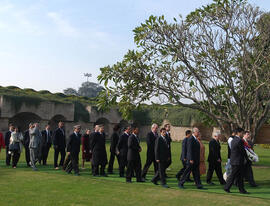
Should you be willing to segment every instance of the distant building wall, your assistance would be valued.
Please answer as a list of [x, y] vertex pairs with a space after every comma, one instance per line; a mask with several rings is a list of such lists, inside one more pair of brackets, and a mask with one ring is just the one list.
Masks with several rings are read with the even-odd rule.
[[[74, 125], [80, 124], [82, 127], [82, 133], [84, 133], [87, 128], [93, 130], [94, 125], [99, 124], [104, 124], [106, 129], [105, 131], [107, 140], [109, 139], [113, 131], [113, 126], [119, 123], [123, 127], [127, 125], [127, 121], [123, 120], [119, 112], [115, 109], [113, 109], [108, 112], [98, 112], [95, 108], [91, 106], [87, 106], [86, 109], [89, 113], [90, 122], [74, 122], [74, 117], [75, 109], [74, 104], [67, 104], [51, 102], [48, 101], [40, 102], [40, 104], [34, 105], [26, 105], [24, 102], [19, 109], [14, 106], [10, 99], [0, 96], [0, 132], [4, 132], [8, 130], [8, 126], [10, 122], [15, 121], [17, 124], [23, 124], [22, 130], [26, 129], [30, 121], [39, 121], [41, 129], [44, 129], [46, 124], [50, 123], [53, 124], [53, 128], [57, 128], [57, 122], [62, 119], [65, 123], [65, 127], [67, 136], [72, 133]], [[264, 125], [261, 129], [256, 139], [256, 143], [261, 144], [270, 144], [270, 125]], [[185, 130], [192, 130], [192, 127], [181, 127], [171, 126], [171, 137], [173, 141], [181, 141], [185, 136]], [[206, 127], [200, 124], [194, 125], [194, 126], [198, 127], [201, 132], [203, 140], [210, 140], [212, 137], [214, 132], [218, 130], [218, 128], [210, 127]], [[151, 131], [151, 125], [146, 126], [140, 126], [140, 132], [139, 136], [142, 140], [146, 138], [147, 133]], [[165, 120], [161, 126], [164, 126], [169, 121]], [[224, 142], [228, 137], [228, 135], [224, 135], [223, 140]], [[22, 125], [16, 125], [21, 127]]]

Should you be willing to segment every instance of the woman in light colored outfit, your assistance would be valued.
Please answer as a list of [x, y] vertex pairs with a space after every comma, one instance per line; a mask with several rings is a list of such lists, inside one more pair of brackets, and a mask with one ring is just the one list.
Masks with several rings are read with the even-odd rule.
[[19, 130], [18, 127], [16, 127], [14, 132], [11, 133], [10, 142], [10, 146], [9, 148], [11, 149], [13, 145], [13, 150], [9, 151], [11, 153], [12, 157], [12, 167], [15, 168], [17, 167], [17, 164], [19, 160], [21, 152], [22, 152], [23, 147], [22, 143], [23, 139], [23, 135], [22, 134]]

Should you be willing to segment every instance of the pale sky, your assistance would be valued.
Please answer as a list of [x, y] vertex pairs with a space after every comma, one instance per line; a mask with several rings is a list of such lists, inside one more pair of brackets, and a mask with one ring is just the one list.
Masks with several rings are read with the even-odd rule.
[[[36, 0], [0, 0], [0, 86], [7, 86], [14, 85], [23, 88], [32, 88], [36, 90], [48, 90], [52, 92], [62, 92], [64, 88], [72, 87], [76, 89], [87, 79], [83, 77], [83, 73], [92, 73], [93, 77], [89, 81], [97, 82], [96, 78], [99, 73], [99, 68], [104, 66], [113, 64], [121, 60], [127, 50], [135, 48], [132, 30], [151, 15], [165, 15], [165, 18], [170, 19], [179, 15], [185, 16], [196, 8], [211, 2], [211, 0], [109, 0]], [[249, 2], [258, 6], [265, 11], [270, 11], [270, 0], [250, 0]]]

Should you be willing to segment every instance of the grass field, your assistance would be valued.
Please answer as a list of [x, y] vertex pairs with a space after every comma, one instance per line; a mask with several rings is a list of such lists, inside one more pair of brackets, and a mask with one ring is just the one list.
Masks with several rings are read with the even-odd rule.
[[[254, 147], [259, 156], [261, 161], [253, 166], [255, 179], [259, 187], [253, 189], [246, 184], [246, 190], [252, 194], [246, 195], [240, 195], [236, 187], [231, 188], [232, 194], [226, 194], [218, 183], [215, 173], [213, 181], [217, 184], [213, 186], [206, 185], [206, 179], [205, 175], [201, 178], [206, 190], [199, 190], [195, 189], [194, 183], [185, 183], [185, 190], [178, 189], [175, 175], [182, 166], [179, 159], [181, 150], [181, 143], [172, 143], [173, 164], [167, 172], [169, 176], [167, 181], [170, 188], [168, 189], [153, 185], [150, 181], [153, 175], [153, 168], [151, 167], [147, 177], [148, 181], [145, 183], [138, 183], [134, 182], [130, 184], [125, 183], [125, 179], [118, 177], [118, 166], [117, 161], [114, 166], [115, 170], [115, 174], [108, 177], [92, 177], [90, 174], [90, 164], [86, 163], [87, 170], [81, 171], [81, 176], [68, 175], [61, 171], [55, 171], [53, 168], [53, 149], [51, 149], [48, 161], [49, 166], [38, 166], [39, 171], [34, 172], [29, 168], [27, 168], [24, 159], [24, 152], [21, 157], [17, 169], [10, 168], [5, 166], [5, 152], [3, 149], [0, 154], [0, 205], [6, 206], [27, 205], [35, 206], [44, 205], [69, 205], [73, 206], [92, 205], [134, 205], [138, 206], [143, 205], [242, 205], [270, 205], [270, 150], [264, 149], [258, 146]], [[227, 154], [227, 145], [222, 145], [222, 151], [223, 167], [226, 160]], [[143, 151], [141, 155], [143, 165], [145, 163], [146, 153], [146, 144], [142, 142]], [[208, 146], [205, 142], [206, 150], [206, 158], [208, 153]]]

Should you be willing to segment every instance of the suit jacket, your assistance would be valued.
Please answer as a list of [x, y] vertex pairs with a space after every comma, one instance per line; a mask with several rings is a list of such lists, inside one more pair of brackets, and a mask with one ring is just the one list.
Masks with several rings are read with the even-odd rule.
[[41, 132], [42, 136], [41, 145], [44, 147], [49, 146], [47, 147], [51, 147], [52, 141], [52, 131], [49, 131], [49, 137], [47, 132], [48, 131], [44, 130]]
[[93, 153], [92, 160], [93, 165], [106, 165], [108, 161], [107, 160], [107, 156], [105, 144], [105, 135], [98, 132], [94, 132], [92, 138], [90, 146], [92, 153]]
[[212, 139], [209, 143], [209, 149], [208, 162], [215, 163], [217, 163], [218, 158], [219, 159], [221, 160], [221, 156], [220, 151], [221, 147], [219, 141], [217, 141], [214, 139]]
[[158, 138], [152, 131], [148, 133], [146, 138], [147, 148], [147, 158], [151, 159], [155, 159], [155, 143], [157, 138], [158, 140]]
[[155, 160], [160, 160], [162, 162], [166, 162], [170, 158], [169, 149], [167, 141], [165, 137], [164, 138], [160, 136], [160, 137], [157, 138], [155, 142]]
[[24, 133], [23, 138], [23, 143], [25, 148], [29, 148], [30, 139], [29, 130], [28, 128]]
[[119, 136], [117, 132], [114, 132], [111, 137], [111, 139], [110, 152], [115, 153], [116, 152], [116, 148], [119, 140]]
[[244, 165], [246, 159], [247, 160], [248, 160], [246, 152], [244, 148], [244, 143], [240, 137], [236, 136], [235, 136], [231, 143], [231, 154], [230, 161], [231, 165]]
[[77, 134], [77, 135], [74, 133], [72, 133], [69, 137], [67, 145], [67, 152], [70, 152], [72, 156], [73, 155], [78, 155], [80, 151], [81, 139], [81, 134]]
[[66, 140], [65, 131], [63, 129], [57, 128], [54, 133], [53, 136], [53, 142], [54, 146], [58, 146], [59, 149], [65, 149], [66, 147]]
[[29, 129], [30, 140], [29, 144], [29, 148], [33, 148], [34, 149], [39, 148], [41, 140], [41, 134], [39, 130], [40, 129], [34, 128], [33, 129]]
[[180, 160], [184, 161], [184, 159], [187, 159], [187, 144], [188, 138], [187, 137], [183, 139], [185, 140], [182, 141], [182, 150]]
[[120, 136], [117, 146], [117, 148], [120, 153], [120, 156], [127, 157], [128, 149], [128, 143], [129, 135], [125, 133], [124, 133]]
[[141, 150], [139, 137], [137, 135], [137, 137], [133, 134], [129, 136], [128, 141], [128, 147], [127, 160], [129, 161], [133, 160], [140, 161], [140, 150]]
[[192, 137], [188, 138], [187, 143], [187, 161], [193, 160], [195, 165], [200, 163], [200, 144], [198, 140], [196, 140], [194, 136], [190, 136]]
[[169, 147], [169, 152], [171, 158], [171, 143], [172, 141], [170, 133], [166, 133], [166, 136], [165, 137], [167, 141], [167, 143]]
[[8, 130], [5, 134], [5, 146], [8, 147], [9, 147], [10, 142], [11, 132], [9, 131]]

